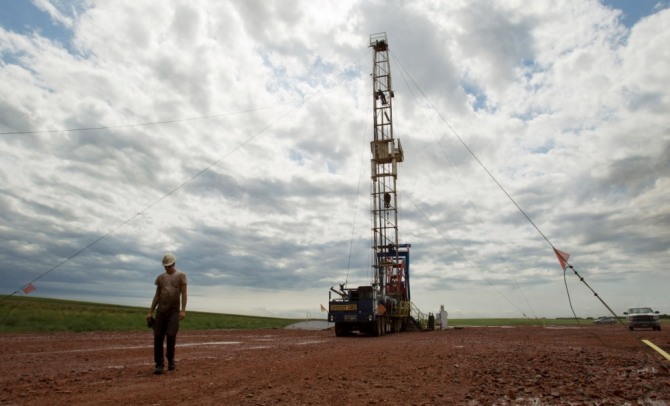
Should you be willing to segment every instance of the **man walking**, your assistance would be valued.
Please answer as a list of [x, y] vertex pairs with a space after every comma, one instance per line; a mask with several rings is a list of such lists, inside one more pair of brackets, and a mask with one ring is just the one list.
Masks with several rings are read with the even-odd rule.
[[150, 309], [146, 317], [149, 321], [153, 316], [153, 311], [157, 308], [153, 327], [154, 333], [154, 344], [155, 374], [162, 374], [164, 367], [163, 344], [167, 337], [166, 354], [168, 362], [168, 368], [171, 372], [176, 368], [174, 360], [176, 337], [179, 327], [179, 322], [185, 318], [187, 298], [187, 284], [186, 275], [175, 268], [176, 258], [173, 254], [167, 253], [161, 261], [166, 272], [161, 274], [155, 279], [156, 291]]

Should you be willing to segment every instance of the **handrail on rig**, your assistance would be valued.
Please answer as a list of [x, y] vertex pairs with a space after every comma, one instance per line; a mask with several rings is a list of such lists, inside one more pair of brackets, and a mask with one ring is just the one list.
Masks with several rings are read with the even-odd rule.
[[383, 33], [378, 33], [370, 35], [370, 47], [377, 48], [375, 47], [380, 47], [387, 50], [388, 44], [387, 36], [385, 32], [381, 32]]
[[410, 315], [411, 311], [411, 302], [407, 301], [399, 301], [397, 305], [393, 307], [392, 311], [391, 312], [391, 317], [406, 317]]
[[426, 328], [428, 323], [427, 320], [427, 315], [419, 310], [413, 302], [410, 302], [411, 306], [411, 316], [418, 322], [419, 322], [422, 327], [422, 328]]

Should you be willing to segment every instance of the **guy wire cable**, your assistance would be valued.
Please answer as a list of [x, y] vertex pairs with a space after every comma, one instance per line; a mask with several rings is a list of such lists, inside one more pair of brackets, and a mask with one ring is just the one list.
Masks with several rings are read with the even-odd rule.
[[[454, 170], [454, 175], [470, 206], [475, 213], [485, 231], [490, 244], [496, 249], [514, 284], [521, 294], [521, 296], [530, 309], [535, 319], [539, 319], [533, 307], [528, 300], [524, 292], [510, 268], [508, 261], [504, 257], [498, 247], [493, 241], [489, 231], [481, 215], [474, 204], [460, 178], [455, 170], [455, 166], [444, 149], [439, 138], [436, 141], [442, 153], [447, 161]], [[399, 69], [402, 79], [417, 105], [420, 104], [407, 80], [405, 75], [410, 76], [406, 70], [400, 63], [395, 55], [393, 55], [395, 63], [401, 68]], [[508, 298], [501, 294], [502, 296], [526, 318], [531, 319], [528, 315], [518, 307], [512, 303]], [[437, 228], [423, 212], [419, 211], [428, 221], [435, 230], [439, 232]], [[457, 250], [454, 244], [442, 236], [446, 240], [451, 244], [453, 248]], [[459, 252], [459, 255], [469, 263], [463, 254]], [[418, 209], [418, 205], [414, 202], [411, 203]], [[491, 282], [487, 280], [490, 285], [493, 286]], [[481, 271], [477, 269], [480, 273]]]
[[0, 302], [14, 295], [26, 287], [42, 278], [71, 260], [116, 231], [126, 225], [178, 191], [234, 153], [235, 152], [245, 146], [280, 121], [301, 107], [310, 98], [306, 98], [290, 110], [264, 127], [258, 132], [230, 150], [219, 159], [215, 161], [186, 180], [138, 212], [107, 232], [103, 235], [68, 257], [57, 264], [12, 293], [1, 298]]
[[[330, 92], [318, 92], [304, 98], [291, 109], [261, 129], [256, 133], [224, 154], [221, 158], [215, 161], [180, 184], [156, 200], [134, 215], [130, 217], [103, 235], [41, 274], [10, 294], [0, 298], [0, 302], [16, 294], [33, 283], [39, 280], [81, 254], [88, 249], [126, 225], [178, 191], [240, 149], [245, 146], [279, 122], [296, 111], [313, 98]], [[193, 120], [214, 118], [229, 113], [224, 113], [218, 115], [206, 116], [161, 122], [145, 123], [93, 128], [71, 129], [0, 133], [0, 135], [16, 134], [45, 133], [87, 131], [98, 129], [106, 129], [146, 125], [167, 124]], [[370, 53], [367, 51], [353, 63], [354, 65], [364, 57]], [[347, 71], [343, 69], [337, 76], [341, 75]]]
[[[363, 145], [361, 155], [359, 171], [359, 176], [356, 195], [352, 228], [348, 257], [347, 266], [347, 272], [345, 280], [345, 286], [348, 282], [348, 279], [350, 271], [351, 257], [352, 255], [354, 238], [356, 226], [356, 222], [358, 210], [358, 206], [360, 198], [360, 187], [362, 182], [364, 162], [365, 162], [365, 152], [366, 150], [365, 145], [367, 141], [367, 130], [368, 126], [366, 124], [363, 134]], [[367, 123], [369, 125], [369, 119]]]
[[445, 240], [464, 261], [472, 268], [477, 271], [488, 284], [502, 297], [520, 313], [526, 318], [529, 319], [529, 317], [517, 306], [494, 285], [484, 274], [482, 270], [473, 263], [467, 258], [465, 256], [452, 241], [442, 234], [439, 229], [428, 217], [411, 198], [410, 196], [405, 193], [402, 194], [413, 204], [415, 208], [426, 220], [438, 234], [441, 238]]
[[[407, 74], [422, 95], [431, 107], [459, 141], [487, 174], [522, 214], [526, 219], [550, 246], [556, 254], [557, 249], [553, 244], [505, 189], [493, 175], [484, 165], [443, 116], [437, 109], [427, 96], [409, 74]], [[579, 279], [598, 299], [613, 316], [623, 325], [623, 323], [611, 308], [600, 296], [585, 280], [569, 262], [565, 257], [564, 259], [566, 266], [563, 268], [566, 291], [573, 314], [579, 325], [579, 321], [573, 308], [565, 275], [567, 268], [570, 268]], [[670, 355], [652, 343], [648, 340], [641, 339], [642, 342], [665, 358], [670, 360]], [[398, 62], [402, 69], [406, 71], [404, 67]]]
[[[546, 235], [538, 227], [528, 215], [519, 205], [477, 156], [474, 152], [463, 140], [442, 114], [437, 109], [420, 87], [408, 72], [408, 76], [429, 105], [443, 122], [448, 127], [452, 133], [490, 178], [499, 188], [540, 235], [549, 245], [554, 251], [556, 248]], [[604, 301], [571, 266], [570, 267], [580, 279], [594, 294], [611, 313], [616, 316], [616, 315]], [[405, 68], [398, 62], [401, 68], [407, 72]], [[392, 54], [397, 62], [397, 59], [393, 53]]]

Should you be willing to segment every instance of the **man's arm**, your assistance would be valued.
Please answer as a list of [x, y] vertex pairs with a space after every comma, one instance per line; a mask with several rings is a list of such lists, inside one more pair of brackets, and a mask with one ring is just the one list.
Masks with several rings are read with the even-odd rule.
[[186, 315], [187, 294], [187, 285], [186, 283], [182, 283], [181, 288], [181, 303], [180, 320], [184, 319]]
[[147, 320], [148, 319], [153, 316], [154, 309], [155, 309], [158, 304], [160, 296], [160, 289], [161, 289], [160, 285], [157, 285], [155, 294], [151, 304], [151, 306], [146, 316]]

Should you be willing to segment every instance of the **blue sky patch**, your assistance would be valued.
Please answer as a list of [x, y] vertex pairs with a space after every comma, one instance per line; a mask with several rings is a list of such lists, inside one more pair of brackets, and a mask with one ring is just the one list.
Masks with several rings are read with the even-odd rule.
[[659, 11], [668, 8], [670, 5], [670, 1], [666, 0], [603, 0], [602, 3], [608, 7], [618, 9], [623, 12], [622, 19], [622, 23], [629, 29], [642, 19]]
[[33, 33], [37, 33], [42, 36], [61, 43], [65, 47], [69, 49], [73, 36], [73, 32], [58, 22], [52, 19], [50, 15], [36, 7], [32, 2], [26, 1], [2, 1], [0, 4], [0, 24], [4, 29], [24, 35], [29, 35]]

